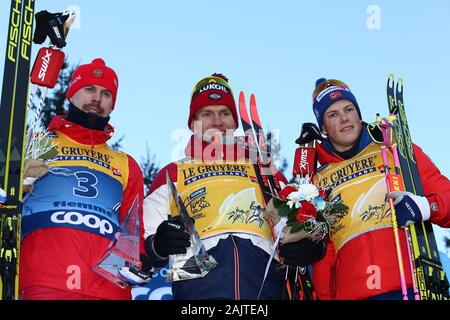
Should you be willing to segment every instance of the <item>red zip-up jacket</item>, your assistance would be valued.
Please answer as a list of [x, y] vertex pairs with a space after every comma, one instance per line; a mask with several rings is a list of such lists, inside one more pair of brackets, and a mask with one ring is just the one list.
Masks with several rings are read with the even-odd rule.
[[[332, 241], [328, 240], [327, 252], [324, 258], [313, 265], [313, 282], [321, 299], [354, 300], [362, 299], [388, 292], [401, 290], [400, 279], [395, 246], [394, 236], [392, 228], [385, 228], [365, 233], [349, 241], [336, 253]], [[431, 208], [431, 222], [442, 227], [450, 227], [450, 182], [438, 169], [420, 147], [414, 145], [417, 164], [423, 187], [424, 194], [427, 198]], [[320, 143], [317, 148], [319, 162], [323, 165], [343, 161], [342, 159], [328, 152]], [[400, 229], [400, 236], [401, 248], [404, 262], [409, 261], [404, 229]], [[377, 270], [379, 273], [379, 288], [374, 288], [369, 284], [371, 275]], [[411, 271], [408, 263], [404, 263], [407, 283], [408, 287], [412, 287]], [[360, 153], [354, 157], [360, 157]]]
[[[96, 221], [105, 222], [108, 217], [120, 224], [135, 200], [138, 196], [140, 221], [142, 221], [143, 181], [142, 171], [134, 159], [129, 155], [107, 149], [106, 142], [112, 135], [114, 131], [112, 126], [108, 125], [104, 131], [88, 129], [68, 121], [64, 116], [55, 116], [48, 127], [57, 136], [66, 139], [63, 145], [57, 145], [59, 161], [56, 167], [85, 174], [75, 179], [73, 174], [66, 177], [49, 173], [37, 181], [33, 191], [24, 204], [24, 213], [22, 230], [25, 234], [22, 240], [20, 255], [20, 292], [34, 286], [53, 288], [100, 299], [131, 299], [130, 287], [123, 289], [93, 271], [92, 267], [96, 264], [106, 251], [111, 239], [101, 235], [106, 231], [113, 237], [113, 232], [107, 228], [103, 230], [96, 229]], [[111, 203], [116, 205], [107, 214], [100, 215], [98, 210], [111, 209]], [[90, 190], [96, 190], [96, 197], [82, 196]], [[64, 212], [69, 215], [73, 221], [64, 220]], [[143, 224], [140, 224], [140, 235], [143, 240]], [[71, 160], [65, 166], [67, 152]], [[97, 177], [99, 181], [89, 181], [89, 177]], [[59, 224], [66, 221], [65, 225], [50, 224], [56, 220]], [[142, 239], [140, 251], [145, 253]], [[52, 184], [54, 180], [61, 181], [61, 184]], [[115, 197], [108, 191], [113, 189]], [[83, 230], [79, 224], [84, 221]], [[127, 175], [128, 179], [121, 178]]]

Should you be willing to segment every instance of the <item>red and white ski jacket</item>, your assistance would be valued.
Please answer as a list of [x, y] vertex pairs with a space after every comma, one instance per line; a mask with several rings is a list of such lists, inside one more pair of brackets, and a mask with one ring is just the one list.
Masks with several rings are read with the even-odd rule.
[[[368, 230], [347, 238], [343, 244], [336, 253], [335, 247], [336, 243], [330, 240], [325, 257], [313, 265], [313, 281], [316, 289], [321, 299], [341, 299], [348, 300], [365, 299], [369, 297], [388, 292], [401, 290], [399, 271], [397, 260], [393, 229], [387, 226]], [[450, 181], [444, 176], [440, 172], [419, 146], [414, 145], [417, 164], [425, 195], [430, 203], [431, 213], [431, 222], [443, 227], [450, 227]], [[328, 152], [321, 144], [317, 148], [319, 162], [323, 165], [337, 166], [344, 161], [340, 158]], [[408, 287], [412, 287], [412, 283], [404, 229], [399, 229], [401, 246]], [[353, 163], [357, 159], [367, 159], [367, 153], [370, 148], [366, 148], [350, 159], [346, 160], [349, 164], [345, 170], [362, 165]], [[339, 174], [341, 190], [347, 184], [354, 183], [355, 175], [349, 180], [344, 169]], [[353, 224], [358, 216], [357, 209], [350, 208]], [[369, 193], [371, 190], [358, 190], [356, 197]], [[380, 168], [368, 168], [374, 172]], [[350, 189], [355, 193], [354, 185]], [[371, 163], [367, 160], [366, 165]]]
[[[123, 289], [96, 273], [92, 268], [107, 251], [107, 247], [137, 197], [139, 205], [139, 214], [142, 219], [143, 185], [143, 177], [140, 167], [132, 157], [124, 153], [112, 150], [106, 145], [106, 141], [111, 137], [114, 131], [110, 125], [103, 131], [88, 129], [68, 121], [64, 116], [57, 116], [50, 122], [49, 129], [53, 134], [52, 139], [58, 152], [49, 172], [35, 183], [32, 193], [24, 200], [22, 226], [22, 241], [20, 253], [20, 292], [29, 287], [39, 286], [57, 289], [102, 299], [131, 299], [130, 287]], [[141, 222], [140, 235], [143, 240], [143, 226]], [[142, 239], [140, 251], [145, 253]]]

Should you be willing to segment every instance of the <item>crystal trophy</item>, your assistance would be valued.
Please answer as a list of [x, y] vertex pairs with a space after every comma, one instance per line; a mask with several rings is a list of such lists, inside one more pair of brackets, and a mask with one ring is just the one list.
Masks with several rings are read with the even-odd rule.
[[122, 268], [127, 267], [131, 270], [140, 269], [141, 265], [140, 259], [139, 236], [139, 208], [138, 195], [134, 201], [124, 220], [120, 226], [119, 230], [109, 244], [106, 252], [93, 268], [94, 271], [124, 289], [129, 284], [119, 275], [119, 270]]
[[[166, 178], [168, 187], [169, 199], [169, 207], [172, 208], [171, 203], [176, 203], [175, 207], [185, 226], [185, 230], [190, 234], [190, 239], [191, 245], [187, 248], [187, 252], [184, 254], [177, 254], [169, 255], [169, 268], [166, 279], [168, 282], [192, 279], [203, 277], [218, 264], [212, 256], [207, 253], [205, 248], [191, 218], [188, 213], [184, 204], [173, 182], [170, 178], [167, 171]], [[172, 212], [173, 217], [177, 215]]]

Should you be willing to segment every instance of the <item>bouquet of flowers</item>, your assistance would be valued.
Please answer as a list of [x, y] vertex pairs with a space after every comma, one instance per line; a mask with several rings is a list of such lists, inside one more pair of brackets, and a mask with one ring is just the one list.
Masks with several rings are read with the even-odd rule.
[[342, 203], [337, 203], [333, 204], [329, 202], [330, 189], [324, 190], [318, 188], [310, 182], [309, 178], [301, 178], [298, 184], [289, 184], [280, 191], [278, 197], [273, 197], [273, 205], [278, 211], [278, 216], [286, 218], [286, 229], [283, 236], [282, 242], [285, 243], [297, 241], [306, 238], [317, 241], [331, 235], [332, 227], [336, 220], [345, 215], [348, 211], [349, 207]]

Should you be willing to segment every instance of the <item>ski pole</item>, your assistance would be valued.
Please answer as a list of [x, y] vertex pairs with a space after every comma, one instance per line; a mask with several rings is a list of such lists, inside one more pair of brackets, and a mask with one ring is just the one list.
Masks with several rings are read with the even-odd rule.
[[[259, 157], [261, 160], [260, 165], [265, 176], [266, 177], [268, 186], [272, 195], [278, 196], [278, 192], [281, 188], [280, 184], [275, 178], [275, 173], [271, 164], [271, 155], [270, 146], [266, 140], [265, 135], [258, 112], [255, 95], [253, 93], [250, 98], [250, 113], [257, 140], [256, 139], [259, 152]], [[295, 270], [295, 272], [289, 268], [294, 266], [286, 266], [288, 277], [285, 283], [287, 291], [290, 296], [291, 300], [296, 300], [298, 296], [301, 299], [312, 299], [315, 293], [307, 273], [307, 267], [299, 266], [295, 266]], [[298, 286], [298, 278], [300, 278], [302, 282], [308, 282], [309, 286]], [[312, 170], [308, 165], [308, 176], [312, 176]], [[301, 273], [299, 271], [303, 268], [305, 268], [305, 272]], [[309, 146], [311, 146], [314, 142], [310, 141]]]
[[[389, 206], [391, 211], [392, 222], [397, 256], [397, 260], [399, 268], [401, 289], [402, 290], [403, 300], [408, 300], [406, 281], [404, 268], [401, 249], [400, 242], [397, 220], [395, 207], [393, 203], [393, 199], [389, 197], [389, 193], [391, 192], [391, 184], [393, 185], [400, 182], [401, 178], [400, 176], [391, 174], [390, 172], [388, 159], [387, 154], [387, 145], [391, 142], [386, 139], [385, 131], [383, 133], [383, 141], [380, 145], [382, 155], [386, 186], [387, 189]], [[377, 113], [377, 122], [381, 124], [381, 117]], [[382, 126], [380, 124], [380, 129], [384, 130]]]
[[[410, 231], [408, 225], [405, 228], [405, 235], [407, 243], [407, 248], [408, 256], [410, 264], [410, 268], [413, 285], [414, 299], [416, 300], [420, 300], [420, 296], [417, 285], [416, 278], [416, 272], [415, 263], [412, 257], [412, 249], [411, 236]], [[395, 171], [396, 175], [401, 176], [400, 162], [399, 160], [397, 142], [394, 134], [392, 146], [392, 152], [393, 154]], [[396, 122], [396, 118], [395, 115], [390, 115], [394, 117]], [[400, 191], [404, 191], [403, 187]]]
[[[266, 205], [274, 195], [278, 195], [279, 184], [274, 178], [270, 161], [270, 154], [268, 151], [267, 144], [257, 109], [256, 100], [254, 94], [251, 95], [250, 100], [250, 109], [251, 121], [247, 110], [244, 93], [241, 90], [239, 97], [239, 111], [247, 145], [251, 156], [248, 158], [253, 162], [258, 182], [262, 191], [264, 200]], [[287, 295], [290, 301], [293, 298], [292, 292], [290, 274], [290, 266], [286, 266], [285, 281], [285, 290], [283, 290], [283, 299], [285, 299]], [[273, 240], [276, 241], [277, 237], [273, 223], [269, 218], [268, 223], [271, 230]]]

